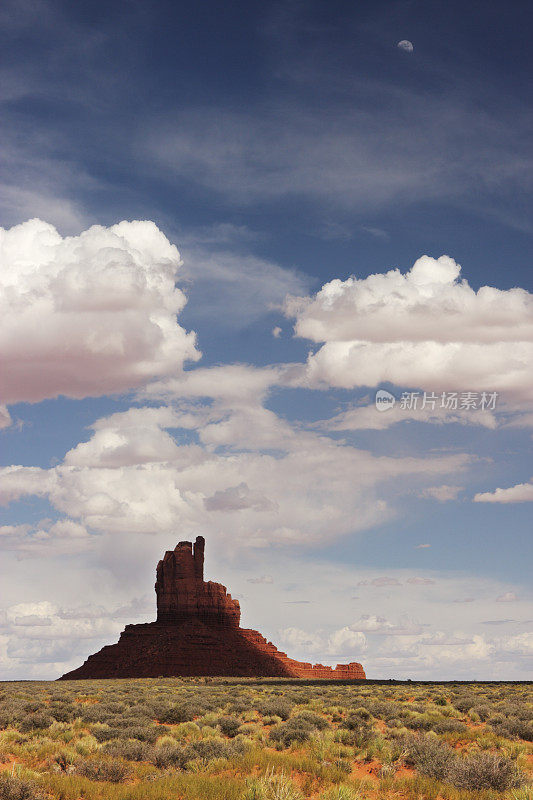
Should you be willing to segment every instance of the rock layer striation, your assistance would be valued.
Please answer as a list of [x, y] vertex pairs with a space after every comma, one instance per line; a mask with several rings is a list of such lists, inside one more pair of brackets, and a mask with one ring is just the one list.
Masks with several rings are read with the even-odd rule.
[[314, 679], [365, 679], [365, 674], [361, 664], [354, 662], [334, 668], [321, 665], [295, 661], [279, 650], [255, 630], [240, 628], [240, 604], [228, 594], [225, 586], [203, 579], [205, 539], [197, 537], [195, 543], [181, 542], [158, 563], [155, 588], [157, 599], [157, 622], [126, 626], [117, 644], [107, 646], [89, 657], [82, 666], [62, 676], [64, 680], [76, 679], [194, 676], [291, 677]]

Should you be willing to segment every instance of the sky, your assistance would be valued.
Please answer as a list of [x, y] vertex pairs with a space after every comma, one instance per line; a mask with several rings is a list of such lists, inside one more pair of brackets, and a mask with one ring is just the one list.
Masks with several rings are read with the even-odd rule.
[[530, 679], [533, 656], [532, 558], [533, 312], [531, 257], [531, 4], [418, 0], [177, 4], [173, 2], [8, 0], [0, 8], [0, 356], [0, 679], [54, 679], [117, 638], [125, 624], [155, 619], [154, 568], [166, 549], [201, 534], [206, 537], [206, 574], [240, 599], [244, 626], [257, 629], [296, 659], [331, 664], [360, 661], [371, 679]]

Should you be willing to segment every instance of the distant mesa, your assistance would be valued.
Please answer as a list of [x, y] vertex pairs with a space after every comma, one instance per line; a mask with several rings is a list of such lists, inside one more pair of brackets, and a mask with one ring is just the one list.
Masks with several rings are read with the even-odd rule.
[[88, 658], [82, 666], [62, 676], [59, 680], [189, 676], [270, 677], [292, 677], [314, 679], [366, 679], [361, 664], [354, 662], [334, 668], [296, 661], [281, 652], [257, 631], [240, 627], [240, 606], [223, 585], [204, 580], [204, 537], [198, 536], [195, 542], [179, 542], [174, 551], [167, 551], [157, 566], [156, 590], [157, 602], [157, 621], [145, 624], [127, 625], [116, 644], [106, 646]]

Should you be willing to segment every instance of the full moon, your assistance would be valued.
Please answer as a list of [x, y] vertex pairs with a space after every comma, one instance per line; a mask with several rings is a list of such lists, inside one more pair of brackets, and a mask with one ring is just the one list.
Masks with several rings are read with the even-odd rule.
[[399, 49], [405, 52], [412, 53], [414, 49], [412, 42], [408, 40], [400, 40], [397, 45], [398, 49]]

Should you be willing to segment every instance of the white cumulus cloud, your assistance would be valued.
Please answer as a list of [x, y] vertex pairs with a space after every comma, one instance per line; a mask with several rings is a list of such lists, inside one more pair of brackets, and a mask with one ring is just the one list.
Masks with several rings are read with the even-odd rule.
[[[293, 426], [246, 395], [238, 404], [232, 395], [206, 406], [185, 402], [183, 407], [135, 408], [95, 421], [92, 436], [69, 451], [61, 463], [48, 469], [12, 465], [1, 470], [0, 502], [7, 504], [24, 496], [46, 497], [57, 511], [92, 531], [108, 534], [113, 532], [148, 533], [182, 530], [191, 535], [213, 528], [219, 536], [254, 546], [301, 543], [314, 544], [377, 525], [394, 514], [385, 489], [394, 479], [396, 491], [400, 491], [399, 482], [417, 476], [426, 481], [464, 469], [472, 459], [463, 454], [447, 454], [440, 457], [412, 458], [375, 457], [370, 453]], [[188, 438], [181, 442], [180, 428]]]
[[505, 489], [501, 488], [496, 488], [493, 492], [477, 493], [474, 497], [474, 502], [479, 502], [500, 503], [505, 504], [510, 503], [533, 502], [533, 482], [529, 482], [516, 485]]
[[2, 400], [7, 403], [22, 401], [34, 402], [62, 394], [78, 398], [119, 392], [144, 385], [150, 380], [180, 373], [184, 361], [199, 359], [194, 336], [177, 324], [176, 316], [187, 302], [183, 292], [174, 286], [181, 260], [179, 253], [152, 221], [121, 222], [111, 227], [94, 226], [77, 236], [63, 238], [53, 226], [37, 218], [8, 229], [0, 228], [0, 310], [3, 321], [0, 348], [4, 369]]
[[413, 386], [436, 392], [449, 391], [505, 392], [506, 397], [521, 400], [533, 397], [533, 295], [520, 288], [502, 290], [483, 285], [476, 293], [460, 275], [460, 267], [451, 257], [443, 256], [437, 259], [422, 255], [405, 275], [397, 269], [359, 279], [331, 280], [314, 297], [291, 297], [285, 303], [286, 316], [295, 318], [295, 332], [299, 336], [321, 344], [320, 349], [309, 357], [300, 381], [305, 385], [350, 388], [360, 385], [374, 386], [387, 381], [400, 386]]
[[340, 657], [350, 660], [354, 659], [367, 649], [367, 641], [363, 632], [354, 630], [350, 626], [345, 626], [328, 634], [322, 630], [311, 633], [295, 627], [290, 627], [279, 631], [280, 640], [289, 648], [294, 648], [298, 655], [309, 653], [321, 658], [326, 656], [328, 661], [335, 657]]

